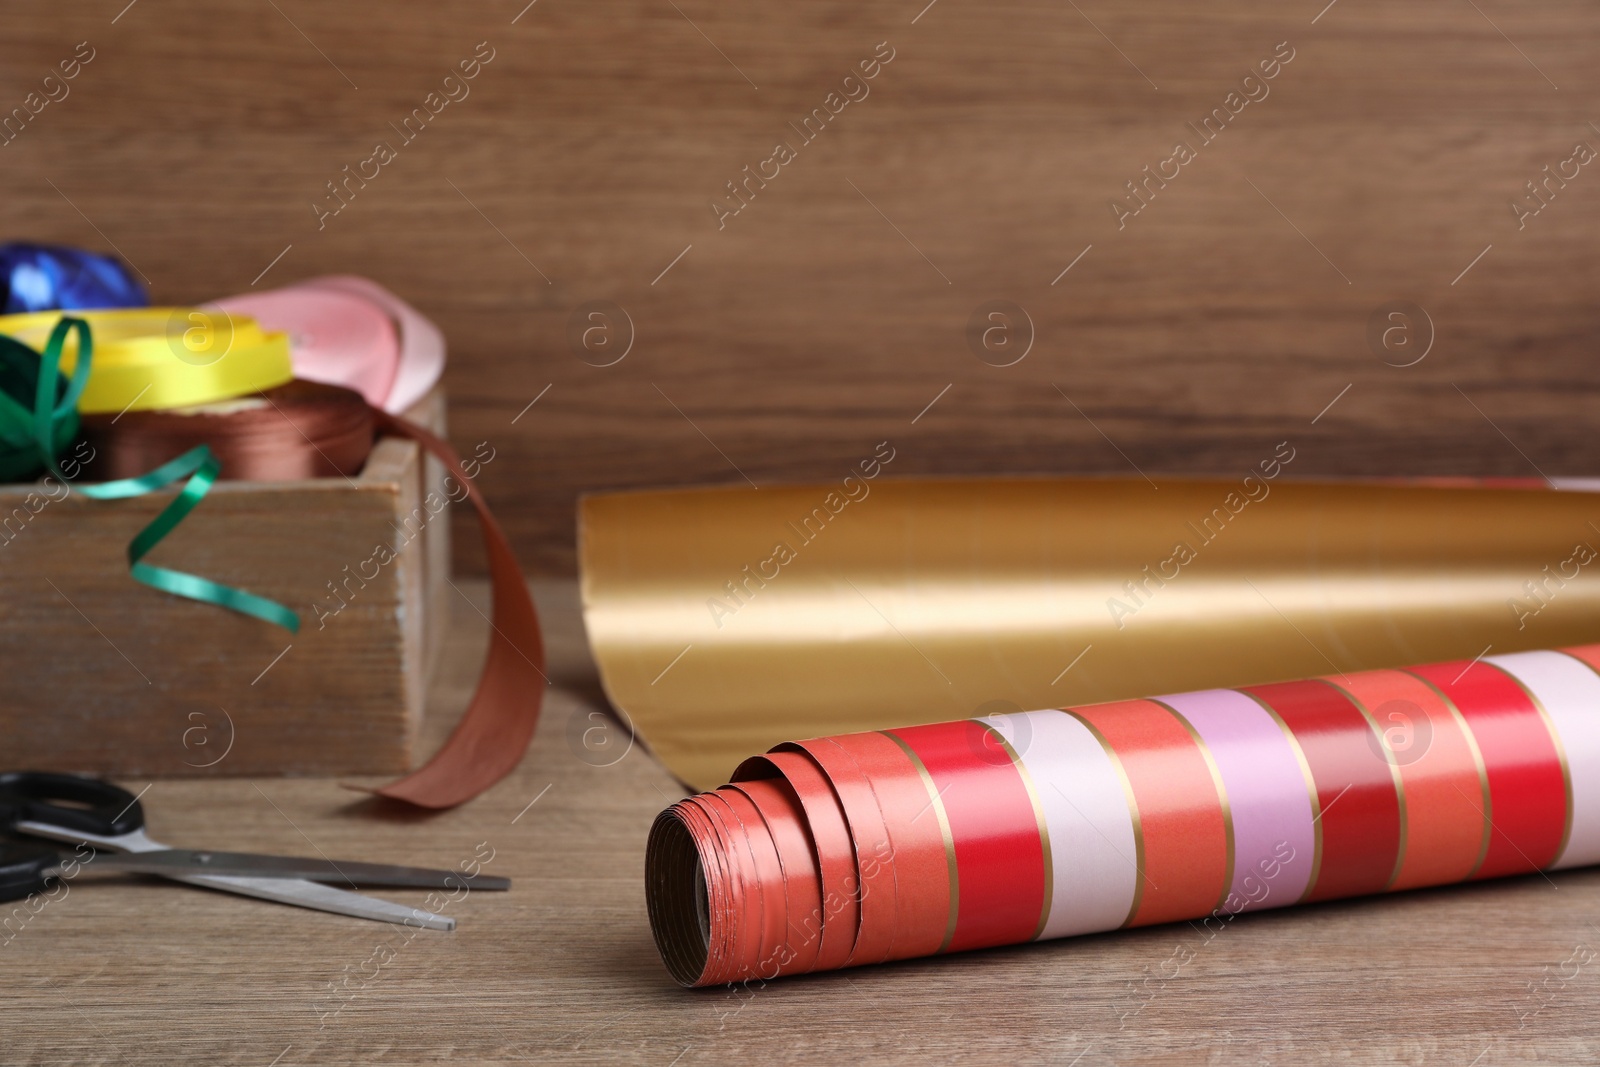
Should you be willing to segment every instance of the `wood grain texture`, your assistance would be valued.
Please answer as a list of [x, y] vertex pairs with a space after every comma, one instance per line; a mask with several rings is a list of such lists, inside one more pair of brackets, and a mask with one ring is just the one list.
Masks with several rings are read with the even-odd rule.
[[[395, 529], [421, 509], [421, 458], [415, 443], [389, 437], [378, 442], [361, 476], [280, 483], [222, 482], [149, 556], [152, 563], [184, 570], [288, 604], [302, 615], [300, 633], [139, 585], [128, 574], [127, 543], [171, 500], [171, 491], [120, 501], [98, 501], [52, 489], [54, 500], [29, 486], [0, 486], [6, 538], [0, 545], [0, 603], [6, 604], [0, 654], [8, 687], [0, 722], [7, 759], [26, 767], [170, 775], [386, 773], [409, 769], [426, 687], [428, 610], [426, 547], [414, 526], [406, 540]], [[373, 546], [399, 544], [392, 562], [378, 567]]]
[[[409, 439], [380, 438], [358, 476], [278, 483], [218, 482], [198, 508], [153, 551], [151, 562], [190, 571], [278, 600], [300, 613], [302, 628], [296, 635], [251, 618], [152, 590], [128, 576], [127, 543], [176, 493], [171, 489], [134, 500], [98, 501], [65, 492], [58, 481], [0, 486], [0, 667], [11, 684], [0, 712], [0, 734], [17, 764], [110, 773], [181, 775], [389, 773], [411, 769], [427, 685], [442, 655], [449, 627], [450, 539], [444, 466]], [[446, 398], [435, 388], [404, 415], [439, 435], [445, 431]], [[256, 740], [240, 759], [222, 760], [241, 731]], [[379, 544], [393, 551], [393, 561], [382, 565]]]
[[[1294, 437], [1312, 473], [1584, 474], [1593, 470], [1597, 258], [1600, 177], [1587, 165], [1544, 187], [1548, 203], [1520, 222], [1510, 203], [1538, 204], [1525, 185], [1600, 139], [1593, 126], [1600, 9], [1572, 0], [1536, 5], [1231, 0], [1218, 4], [884, 2], [810, 5], [481, 0], [444, 10], [420, 0], [357, 4], [96, 1], [73, 8], [12, 12], [0, 50], [0, 109], [19, 105], [85, 39], [97, 57], [3, 149], [0, 234], [120, 248], [163, 301], [191, 301], [331, 270], [371, 274], [437, 318], [451, 339], [455, 439], [499, 449], [483, 483], [525, 559], [543, 571], [572, 569], [572, 500], [583, 490], [671, 483], [826, 479], [891, 437], [909, 473], [1229, 470], [1248, 465], [1266, 443]], [[1384, 365], [1366, 341], [1372, 312], [1401, 299], [1424, 307], [1436, 337], [1426, 360], [1407, 369]], [[1036, 341], [1019, 364], [989, 366], [967, 344], [968, 320], [991, 299], [1026, 309]], [[1190, 130], [1283, 41], [1295, 56], [1209, 145]], [[605, 367], [625, 338], [597, 353], [574, 345], [573, 316], [594, 300], [624, 308], [634, 339], [625, 359]], [[809, 143], [793, 130], [883, 41], [895, 58]], [[397, 127], [481, 41], [495, 58], [408, 143]], [[1197, 153], [1122, 229], [1108, 204], [1182, 140]], [[722, 229], [711, 203], [784, 140], [797, 154]], [[312, 205], [381, 141], [397, 154], [320, 225]], [[458, 560], [479, 564], [477, 541], [457, 528]]]
[[[604, 716], [570, 582], [535, 586], [549, 637], [553, 685], [530, 755], [513, 776], [460, 810], [407, 817], [374, 808], [325, 780], [156, 781], [144, 798], [154, 837], [172, 843], [454, 867], [486, 846], [495, 856], [484, 869], [515, 881], [509, 894], [472, 893], [445, 910], [461, 921], [454, 934], [417, 933], [179, 887], [79, 879], [66, 896], [0, 935], [0, 955], [13, 977], [0, 1001], [0, 1064], [292, 1064], [363, 1063], [633, 1063], [642, 1065], [813, 1062], [995, 1062], [1077, 1064], [1592, 1064], [1597, 1056], [1593, 1020], [1600, 1007], [1600, 937], [1589, 919], [1600, 904], [1600, 872], [1577, 871], [1241, 916], [1212, 934], [1181, 924], [716, 990], [686, 992], [672, 985], [650, 939], [643, 897], [643, 847], [652, 816], [680, 793], [668, 775]], [[432, 692], [424, 744], [437, 744], [469, 697], [488, 629], [468, 604], [459, 604], [443, 675]], [[480, 609], [488, 606], [484, 585], [463, 586]], [[421, 903], [423, 892], [394, 890], [389, 897]]]

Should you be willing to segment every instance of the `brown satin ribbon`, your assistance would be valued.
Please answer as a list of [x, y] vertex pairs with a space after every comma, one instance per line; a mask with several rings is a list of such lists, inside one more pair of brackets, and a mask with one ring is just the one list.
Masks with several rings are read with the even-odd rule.
[[543, 643], [536, 610], [513, 550], [472, 479], [464, 471], [452, 446], [433, 434], [407, 420], [373, 409], [378, 431], [412, 439], [441, 461], [461, 483], [478, 514], [490, 571], [492, 594], [490, 646], [476, 692], [450, 737], [428, 762], [410, 774], [371, 792], [428, 809], [445, 809], [468, 801], [511, 772], [519, 764], [537, 725], [547, 678]]
[[358, 474], [374, 444], [374, 413], [360, 394], [345, 388], [300, 379], [261, 393], [197, 407], [84, 416], [81, 426], [82, 437], [95, 449], [95, 458], [86, 467], [93, 478], [107, 480], [136, 477], [198, 445], [210, 444], [220, 463], [222, 479], [280, 481]]
[[198, 444], [209, 444], [221, 462], [223, 478], [272, 482], [359, 473], [377, 435], [389, 434], [415, 440], [461, 483], [479, 518], [490, 568], [493, 634], [477, 690], [450, 737], [426, 764], [402, 778], [375, 789], [348, 786], [424, 808], [446, 809], [470, 800], [504, 777], [520, 762], [538, 722], [546, 678], [544, 650], [536, 611], [513, 550], [450, 444], [413, 423], [369, 406], [359, 393], [340, 387], [298, 380], [285, 386], [236, 400], [188, 409], [135, 412], [84, 418], [83, 435], [98, 453], [88, 467], [96, 480], [136, 476]]

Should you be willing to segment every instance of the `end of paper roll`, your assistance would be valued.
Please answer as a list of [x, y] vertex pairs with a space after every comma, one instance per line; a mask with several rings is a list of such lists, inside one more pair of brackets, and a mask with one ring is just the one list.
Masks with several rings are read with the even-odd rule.
[[[874, 929], [865, 940], [883, 950], [862, 952], [861, 903], [865, 895], [857, 853], [843, 809], [820, 766], [797, 747], [745, 761], [728, 785], [680, 801], [658, 815], [649, 836], [646, 855], [646, 895], [653, 936], [670, 975], [683, 987], [760, 982], [781, 976], [886, 959], [895, 921], [892, 895], [873, 894]], [[878, 861], [871, 875], [893, 879], [892, 861]]]
[[682, 986], [707, 986], [739, 982], [757, 982], [814, 969], [826, 916], [823, 912], [813, 845], [795, 794], [773, 780], [742, 781], [681, 801], [659, 815], [651, 830], [646, 853], [647, 900], [653, 935], [670, 975]]
[[696, 986], [705, 973], [710, 941], [710, 919], [707, 883], [695, 840], [676, 804], [656, 818], [649, 835], [646, 857], [646, 879], [649, 916], [654, 939], [667, 969], [675, 981], [686, 987]]

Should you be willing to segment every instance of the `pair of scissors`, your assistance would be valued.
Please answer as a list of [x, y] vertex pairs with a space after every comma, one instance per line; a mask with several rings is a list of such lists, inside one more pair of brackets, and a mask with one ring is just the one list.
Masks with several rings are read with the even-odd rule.
[[67, 868], [148, 875], [320, 911], [435, 930], [454, 930], [456, 919], [322, 884], [327, 882], [443, 889], [509, 889], [509, 879], [451, 871], [323, 859], [170, 848], [146, 836], [143, 809], [136, 795], [106, 781], [81, 776], [40, 772], [0, 772], [0, 830], [121, 853], [104, 857], [94, 852], [79, 863], [71, 856], [40, 846], [0, 843], [0, 900], [16, 900], [44, 890], [52, 879], [74, 876]]

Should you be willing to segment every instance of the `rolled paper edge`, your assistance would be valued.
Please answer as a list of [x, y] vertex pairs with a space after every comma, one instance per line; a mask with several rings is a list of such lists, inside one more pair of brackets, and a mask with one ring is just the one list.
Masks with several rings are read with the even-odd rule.
[[[821, 942], [827, 930], [815, 841], [800, 798], [781, 774], [766, 778], [752, 778], [678, 801], [657, 816], [647, 839], [645, 869], [647, 907], [653, 938], [673, 980], [685, 988], [764, 980], [817, 969]], [[759, 804], [747, 791], [754, 782]]]
[[819, 942], [808, 969], [831, 970], [845, 966], [853, 951], [859, 926], [859, 870], [848, 823], [841, 803], [829, 779], [809, 757], [799, 752], [777, 751], [747, 760], [734, 772], [733, 783], [771, 775], [780, 776], [797, 799], [810, 840], [818, 881], [819, 903], [817, 911], [799, 916], [798, 932]]
[[710, 943], [707, 893], [699, 844], [686, 819], [682, 801], [661, 812], [653, 822], [647, 841], [645, 865], [646, 897], [651, 930], [658, 950], [673, 980], [685, 988], [705, 984]]

